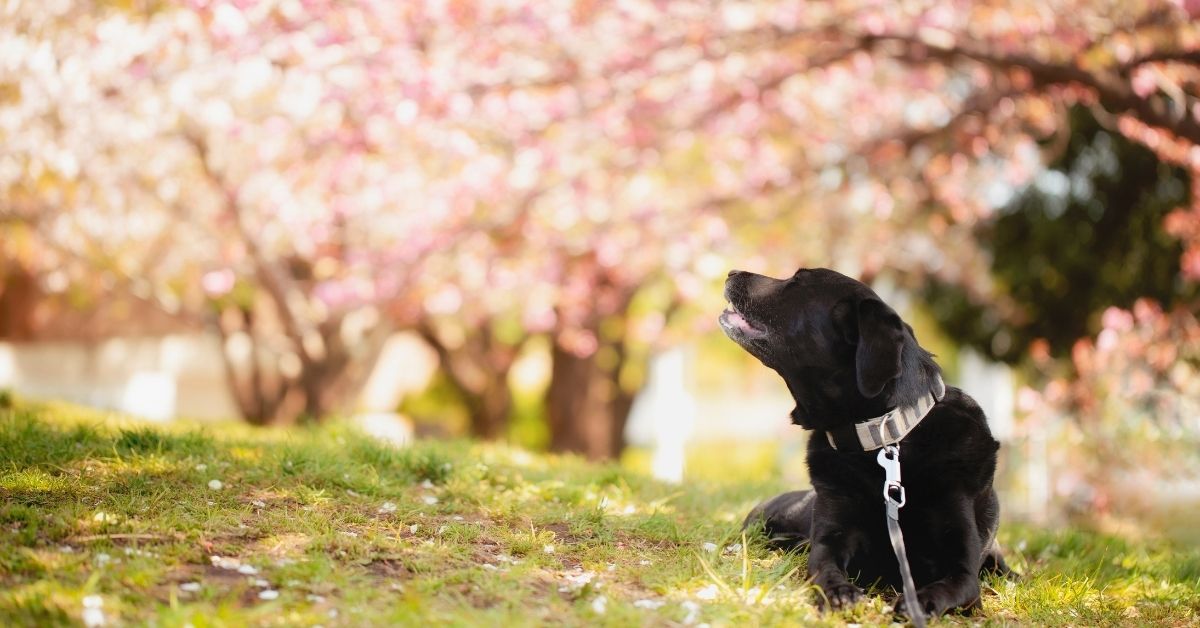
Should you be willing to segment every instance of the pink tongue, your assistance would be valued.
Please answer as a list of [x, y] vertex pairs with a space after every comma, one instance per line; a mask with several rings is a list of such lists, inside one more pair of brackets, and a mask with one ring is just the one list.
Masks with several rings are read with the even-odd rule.
[[731, 311], [727, 317], [730, 324], [743, 329], [750, 329], [751, 327], [741, 314], [735, 311]]

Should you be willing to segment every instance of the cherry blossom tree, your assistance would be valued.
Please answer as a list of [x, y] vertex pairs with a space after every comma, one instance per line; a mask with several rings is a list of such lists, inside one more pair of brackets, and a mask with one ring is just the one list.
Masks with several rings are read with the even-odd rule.
[[7, 36], [17, 98], [5, 108], [4, 131], [9, 138], [5, 184], [8, 205], [40, 234], [45, 268], [84, 286], [99, 274], [103, 291], [118, 288], [153, 297], [163, 309], [210, 322], [222, 336], [232, 386], [243, 413], [253, 422], [289, 420], [303, 413], [317, 418], [329, 411], [379, 344], [390, 323], [380, 306], [405, 293], [411, 273], [462, 209], [452, 182], [438, 186], [435, 170], [453, 160], [449, 134], [413, 124], [414, 99], [428, 94], [423, 77], [373, 71], [387, 56], [394, 63], [411, 62], [412, 47], [402, 32], [385, 41], [378, 35], [392, 18], [385, 6], [351, 7], [218, 3], [134, 13], [99, 5], [63, 3], [52, 10], [19, 2]]
[[[694, 248], [685, 265], [697, 263], [698, 252], [724, 244], [726, 253], [762, 245], [764, 234], [745, 228], [785, 202], [783, 221], [818, 226], [787, 230], [794, 240], [771, 261], [751, 254], [751, 265], [777, 266], [783, 257], [858, 268], [869, 277], [888, 267], [912, 277], [931, 272], [989, 297], [985, 260], [973, 245], [970, 229], [1039, 166], [1037, 141], [1056, 128], [1065, 105], [1082, 102], [1186, 138], [1191, 123], [1158, 115], [1170, 98], [1135, 89], [1133, 79], [1116, 80], [1142, 66], [1162, 69], [1188, 59], [1186, 11], [1166, 4], [1112, 12], [1099, 6], [1090, 21], [1059, 20], [1035, 7], [913, 4], [900, 11], [858, 3], [830, 3], [804, 12], [783, 10], [775, 3], [727, 3], [711, 9], [685, 3], [547, 4], [488, 11], [480, 4], [462, 3], [455, 36], [471, 43], [479, 28], [496, 37], [492, 46], [473, 43], [461, 50], [481, 76], [466, 79], [472, 99], [463, 109], [477, 128], [502, 128], [525, 143], [513, 178], [552, 186], [504, 223], [519, 223], [535, 256], [552, 260], [547, 302], [553, 304], [554, 373], [547, 399], [555, 447], [579, 450], [582, 442], [614, 441], [601, 456], [618, 452], [623, 364], [621, 345], [603, 346], [602, 326], [619, 331], [639, 286], [665, 276], [662, 254], [639, 267], [636, 253], [671, 242], [672, 231], [646, 228], [646, 223], [664, 219], [675, 226], [711, 216], [722, 235]], [[638, 225], [636, 237], [611, 238], [623, 225]], [[604, 222], [590, 221], [589, 210], [598, 198]], [[704, 185], [681, 191], [671, 182], [700, 180]], [[587, 426], [592, 436], [568, 435], [571, 425]], [[599, 371], [595, 389], [579, 373]], [[550, 241], [566, 242], [557, 256]], [[1126, 54], [1128, 46], [1153, 53]], [[582, 238], [570, 230], [587, 224]]]

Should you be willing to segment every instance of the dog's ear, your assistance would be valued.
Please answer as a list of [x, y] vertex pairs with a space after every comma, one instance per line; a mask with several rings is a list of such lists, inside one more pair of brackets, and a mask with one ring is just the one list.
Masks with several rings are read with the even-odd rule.
[[898, 314], [878, 298], [871, 297], [860, 300], [857, 306], [857, 325], [856, 372], [858, 389], [864, 397], [873, 398], [879, 395], [887, 384], [901, 375], [904, 325]]

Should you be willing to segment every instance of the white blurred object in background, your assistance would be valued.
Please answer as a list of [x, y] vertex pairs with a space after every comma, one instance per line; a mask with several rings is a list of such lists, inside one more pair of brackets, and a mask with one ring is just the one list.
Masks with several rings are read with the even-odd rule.
[[363, 433], [391, 446], [400, 447], [408, 445], [414, 439], [414, 429], [410, 420], [405, 416], [392, 412], [367, 412], [354, 416], [350, 423]]
[[140, 371], [132, 374], [125, 385], [123, 395], [117, 409], [130, 414], [155, 421], [167, 421], [175, 417], [176, 405], [176, 375], [165, 371]]
[[958, 358], [959, 376], [957, 385], [974, 398], [987, 415], [989, 426], [995, 438], [1003, 442], [1012, 438], [1016, 388], [1011, 368], [1005, 364], [989, 361], [977, 352], [965, 347], [960, 350]]
[[686, 389], [685, 350], [681, 348], [671, 348], [657, 355], [651, 360], [646, 386], [638, 395], [632, 408], [626, 436], [630, 442], [651, 444], [652, 450], [651, 470], [654, 478], [675, 483], [682, 481], [685, 468], [685, 455], [686, 445], [694, 430], [697, 406], [694, 396]]
[[397, 408], [405, 395], [423, 390], [434, 375], [438, 367], [436, 354], [414, 333], [397, 333], [388, 338], [359, 395], [357, 408], [364, 413], [392, 412]]

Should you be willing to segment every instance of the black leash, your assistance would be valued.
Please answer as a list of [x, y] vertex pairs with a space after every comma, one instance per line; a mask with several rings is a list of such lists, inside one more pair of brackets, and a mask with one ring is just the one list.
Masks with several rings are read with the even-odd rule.
[[883, 494], [887, 511], [886, 516], [888, 531], [892, 546], [898, 562], [903, 585], [903, 593], [910, 620], [918, 628], [925, 628], [925, 613], [919, 602], [907, 557], [902, 533], [899, 522], [899, 509], [904, 506], [906, 499], [904, 488], [901, 483], [901, 472], [898, 445], [893, 444], [882, 447], [876, 459], [885, 471], [885, 480]]

